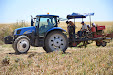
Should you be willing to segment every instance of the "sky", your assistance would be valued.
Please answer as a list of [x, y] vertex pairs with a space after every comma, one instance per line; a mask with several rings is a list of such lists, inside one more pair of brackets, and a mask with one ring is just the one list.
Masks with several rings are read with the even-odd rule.
[[[31, 18], [30, 16], [31, 14], [34, 18], [37, 15], [47, 14], [48, 13], [54, 15], [59, 15], [61, 19], [62, 18], [66, 18], [66, 15], [71, 14], [74, 12], [77, 13], [92, 13], [92, 12], [96, 14], [93, 16], [92, 17], [92, 21], [113, 21], [113, 0], [0, 0], [0, 23], [15, 23], [15, 22], [24, 20], [26, 22], [30, 22]], [[87, 19], [86, 20], [87, 22]]]

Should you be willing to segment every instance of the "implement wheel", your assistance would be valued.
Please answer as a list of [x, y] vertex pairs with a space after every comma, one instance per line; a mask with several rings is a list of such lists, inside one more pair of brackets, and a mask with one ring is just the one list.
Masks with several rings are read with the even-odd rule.
[[102, 45], [104, 48], [107, 44], [107, 42], [103, 41], [102, 44]]
[[96, 46], [99, 46], [97, 47], [101, 46], [101, 42], [96, 42]]
[[65, 52], [66, 48], [67, 50], [68, 44], [68, 40], [66, 35], [65, 35], [60, 31], [54, 31], [50, 33], [49, 33], [45, 39], [45, 44], [44, 48], [47, 53], [50, 52], [56, 51], [60, 51], [60, 50], [64, 52]]

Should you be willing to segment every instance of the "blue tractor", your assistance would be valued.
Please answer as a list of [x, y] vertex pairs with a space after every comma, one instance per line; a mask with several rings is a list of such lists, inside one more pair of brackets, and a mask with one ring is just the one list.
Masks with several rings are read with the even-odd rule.
[[[43, 47], [43, 48], [47, 53], [50, 52], [58, 50], [60, 50], [64, 52], [65, 52], [66, 48], [67, 50], [68, 44], [68, 40], [66, 35], [64, 34], [65, 30], [61, 29], [63, 28], [58, 27], [59, 19], [58, 20], [59, 16], [55, 15], [51, 15], [47, 14], [48, 15], [37, 15], [36, 18], [32, 19], [34, 18], [32, 18], [31, 21], [31, 25], [30, 27], [26, 27], [15, 29], [14, 32], [13, 36], [8, 36], [4, 38], [5, 45], [6, 44], [12, 44], [12, 46], [15, 51], [15, 53], [21, 54], [26, 53], [27, 53], [30, 48], [30, 46], [39, 47]], [[34, 26], [34, 21], [32, 21], [35, 19], [35, 25]]]

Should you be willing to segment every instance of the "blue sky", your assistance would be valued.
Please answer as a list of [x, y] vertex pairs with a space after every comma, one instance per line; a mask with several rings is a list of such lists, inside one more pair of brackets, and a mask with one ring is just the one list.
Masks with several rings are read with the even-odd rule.
[[51, 14], [59, 15], [62, 18], [66, 18], [66, 15], [70, 14], [74, 12], [79, 13], [89, 13], [93, 12], [96, 14], [92, 17], [92, 21], [113, 21], [113, 0], [0, 0], [0, 23], [12, 23], [17, 21], [18, 19], [18, 21], [25, 20], [25, 21], [30, 22], [30, 15], [33, 15], [34, 18], [37, 14], [47, 14], [49, 12]]

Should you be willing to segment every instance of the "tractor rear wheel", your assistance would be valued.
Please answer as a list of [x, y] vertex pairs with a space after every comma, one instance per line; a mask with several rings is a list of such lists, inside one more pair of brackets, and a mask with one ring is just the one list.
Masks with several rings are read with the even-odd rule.
[[12, 46], [13, 46], [13, 48], [15, 51], [15, 53], [20, 54], [27, 53], [28, 49], [29, 51], [30, 45], [30, 39], [26, 36], [18, 36], [20, 37], [16, 38]]
[[68, 46], [68, 41], [67, 36], [60, 31], [54, 31], [50, 33], [49, 33], [46, 38], [45, 41], [45, 47], [44, 48], [47, 53], [50, 52], [56, 51], [60, 51], [60, 50], [64, 52], [65, 52]]
[[47, 53], [46, 49], [47, 50], [45, 46], [43, 48]]

